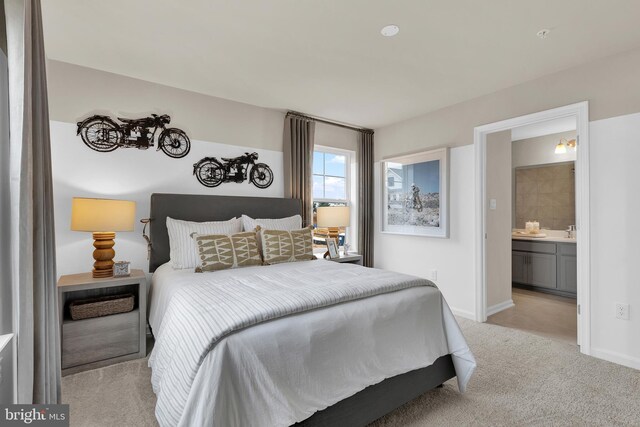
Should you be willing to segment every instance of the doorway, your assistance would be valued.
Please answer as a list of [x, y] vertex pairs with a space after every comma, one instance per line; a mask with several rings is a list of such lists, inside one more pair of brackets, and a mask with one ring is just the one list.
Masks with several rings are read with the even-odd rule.
[[[495, 236], [494, 224], [490, 222], [487, 213], [489, 209], [495, 209], [495, 200], [489, 200], [487, 192], [487, 179], [495, 179], [495, 172], [487, 160], [488, 140], [492, 134], [508, 131], [525, 126], [533, 126], [546, 122], [571, 118], [575, 119], [576, 129], [575, 190], [575, 223], [576, 227], [575, 261], [577, 314], [576, 318], [577, 330], [577, 342], [583, 354], [590, 354], [590, 340], [589, 309], [590, 305], [589, 280], [589, 147], [588, 124], [588, 101], [574, 104], [481, 126], [474, 128], [474, 142], [476, 157], [476, 195], [477, 232], [476, 239], [476, 250], [479, 255], [476, 261], [476, 303], [477, 321], [486, 322], [489, 314], [488, 295], [488, 276], [491, 272], [487, 250], [487, 242], [490, 235]], [[511, 243], [510, 236], [507, 236], [507, 243]], [[506, 242], [501, 239], [503, 247]], [[500, 238], [505, 239], [503, 232]], [[504, 308], [509, 305], [507, 300]]]

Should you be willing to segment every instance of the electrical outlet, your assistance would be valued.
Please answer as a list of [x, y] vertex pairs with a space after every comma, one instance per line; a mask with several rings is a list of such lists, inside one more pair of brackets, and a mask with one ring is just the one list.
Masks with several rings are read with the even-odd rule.
[[437, 281], [437, 270], [433, 269], [435, 270], [431, 270], [431, 279], [429, 280], [436, 281]]
[[495, 199], [490, 199], [490, 209], [492, 210], [496, 210], [497, 208], [497, 200]]
[[615, 309], [615, 315], [617, 319], [628, 320], [629, 320], [629, 304], [617, 303], [616, 302]]

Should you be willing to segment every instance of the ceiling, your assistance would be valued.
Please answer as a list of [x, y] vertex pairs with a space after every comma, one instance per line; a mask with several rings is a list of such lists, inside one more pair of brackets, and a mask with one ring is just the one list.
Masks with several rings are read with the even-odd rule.
[[[380, 127], [590, 61], [640, 46], [640, 1], [548, 0], [526, 1], [502, 0], [405, 0], [401, 1], [375, 0], [179, 0], [53, 0], [42, 2], [46, 51], [49, 58], [264, 107], [295, 110], [356, 125]], [[380, 36], [380, 29], [388, 24], [398, 24], [401, 33], [391, 39]], [[552, 29], [544, 41], [535, 35], [541, 28]]]
[[511, 135], [512, 141], [515, 141], [532, 138], [575, 130], [577, 129], [577, 121], [575, 116], [570, 116], [568, 117], [560, 118], [513, 128], [511, 131]]

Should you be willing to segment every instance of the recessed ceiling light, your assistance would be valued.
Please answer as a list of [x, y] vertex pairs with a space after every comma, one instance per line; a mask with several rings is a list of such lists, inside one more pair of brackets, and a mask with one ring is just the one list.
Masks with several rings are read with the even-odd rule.
[[392, 37], [398, 34], [399, 32], [399, 27], [396, 25], [387, 25], [381, 29], [381, 34], [386, 37]]
[[539, 31], [538, 31], [536, 35], [541, 39], [543, 39], [547, 38], [547, 37], [550, 32], [550, 30], [548, 29], [543, 29]]

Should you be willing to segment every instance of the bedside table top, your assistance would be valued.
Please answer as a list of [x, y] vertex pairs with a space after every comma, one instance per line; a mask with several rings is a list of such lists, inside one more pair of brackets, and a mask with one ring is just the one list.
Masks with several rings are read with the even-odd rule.
[[64, 275], [59, 278], [57, 285], [58, 288], [70, 286], [93, 284], [97, 286], [101, 284], [109, 286], [116, 286], [120, 284], [126, 284], [136, 281], [146, 280], [145, 272], [139, 269], [132, 269], [130, 276], [120, 277], [98, 278], [93, 278], [92, 273], [91, 272], [67, 275]]
[[[351, 262], [358, 261], [362, 259], [362, 255], [352, 253], [348, 255], [340, 254], [342, 255], [338, 258], [330, 259], [332, 258], [327, 258], [327, 260], [335, 262]], [[315, 254], [317, 259], [323, 259], [323, 254]]]

